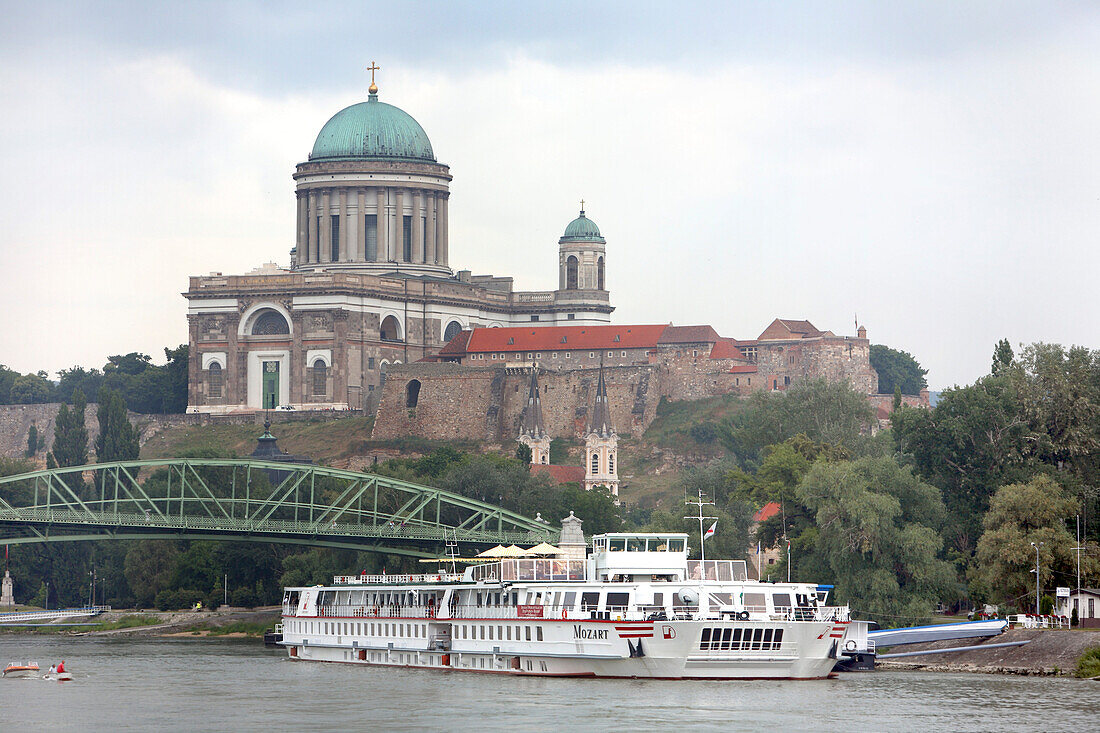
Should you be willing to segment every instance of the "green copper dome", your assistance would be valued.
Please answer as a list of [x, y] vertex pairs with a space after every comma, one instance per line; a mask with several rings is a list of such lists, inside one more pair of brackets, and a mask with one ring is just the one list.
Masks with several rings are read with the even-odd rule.
[[428, 137], [421, 126], [409, 114], [394, 106], [379, 102], [376, 94], [370, 94], [368, 101], [352, 105], [340, 111], [327, 122], [318, 135], [309, 160], [356, 158], [387, 159], [409, 159], [427, 162], [435, 162], [434, 154]]
[[587, 218], [582, 208], [578, 218], [574, 219], [566, 228], [560, 241], [594, 241], [605, 242], [596, 224], [592, 220]]

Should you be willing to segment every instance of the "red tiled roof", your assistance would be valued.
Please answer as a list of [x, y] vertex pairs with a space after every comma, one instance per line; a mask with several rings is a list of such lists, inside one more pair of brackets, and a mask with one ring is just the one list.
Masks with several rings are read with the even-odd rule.
[[437, 353], [437, 357], [459, 357], [464, 356], [467, 352], [466, 348], [472, 333], [472, 330], [462, 330], [448, 342], [444, 345], [442, 349]]
[[715, 343], [721, 338], [711, 326], [707, 325], [685, 326], [676, 326], [668, 325], [658, 340], [658, 344], [701, 343]]
[[759, 340], [798, 338], [812, 338], [825, 334], [816, 328], [807, 320], [794, 320], [777, 318], [759, 335]]
[[741, 351], [736, 347], [734, 339], [722, 338], [717, 341], [712, 348], [710, 355], [710, 359], [743, 359], [745, 358]]
[[769, 502], [753, 515], [753, 522], [762, 522], [779, 513], [781, 507], [779, 503], [775, 502]]
[[546, 464], [534, 464], [530, 466], [530, 474], [537, 474], [543, 473], [548, 474], [553, 482], [557, 484], [572, 482], [583, 483], [586, 474], [584, 467], [578, 466], [544, 465]]
[[745, 365], [734, 365], [729, 369], [729, 373], [744, 373], [753, 374], [757, 372], [757, 366], [754, 364], [747, 364]]
[[532, 327], [479, 328], [472, 331], [464, 350], [469, 353], [494, 352], [549, 351], [572, 349], [607, 349], [654, 348], [667, 325], [642, 325], [624, 326], [602, 325], [598, 326], [554, 326]]

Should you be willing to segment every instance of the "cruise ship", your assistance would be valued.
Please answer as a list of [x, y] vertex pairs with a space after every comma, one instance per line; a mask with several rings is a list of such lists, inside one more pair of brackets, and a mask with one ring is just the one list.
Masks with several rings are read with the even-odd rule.
[[[479, 558], [462, 571], [403, 575], [337, 576], [331, 586], [285, 588], [282, 615], [282, 642], [291, 659], [502, 674], [585, 677], [691, 679], [815, 679], [830, 676], [849, 620], [848, 608], [825, 605], [831, 587], [804, 583], [776, 583], [748, 580], [745, 560], [690, 560], [687, 533], [612, 533], [596, 535], [586, 546], [575, 517], [566, 518], [556, 557]], [[571, 533], [580, 538], [580, 546], [567, 542]]]

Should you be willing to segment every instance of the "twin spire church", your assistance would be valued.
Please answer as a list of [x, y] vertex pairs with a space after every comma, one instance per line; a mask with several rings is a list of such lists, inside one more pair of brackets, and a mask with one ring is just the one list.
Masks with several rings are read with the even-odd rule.
[[557, 289], [531, 292], [513, 290], [513, 279], [453, 270], [450, 263], [449, 200], [450, 168], [438, 160], [426, 132], [410, 114], [381, 100], [373, 78], [367, 99], [337, 112], [323, 125], [306, 160], [295, 169], [297, 223], [289, 268], [268, 264], [247, 274], [192, 276], [187, 291], [190, 354], [188, 412], [226, 413], [264, 409], [374, 409], [389, 365], [429, 358], [460, 331], [483, 327], [606, 324], [611, 315], [605, 268], [605, 238], [582, 209], [558, 241]]

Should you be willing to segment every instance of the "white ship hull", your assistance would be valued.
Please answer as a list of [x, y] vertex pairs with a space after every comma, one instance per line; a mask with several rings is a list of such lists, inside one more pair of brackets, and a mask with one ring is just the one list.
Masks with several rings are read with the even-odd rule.
[[[453, 627], [476, 629], [479, 635], [483, 627], [531, 629], [533, 639], [541, 628], [543, 641], [513, 643], [484, 640], [455, 640], [448, 651], [430, 649], [422, 634], [444, 622], [415, 619], [374, 619], [374, 627], [418, 627], [415, 637], [296, 632], [289, 629], [327, 627], [332, 630], [365, 625], [362, 618], [286, 619], [283, 625], [283, 641], [292, 659], [340, 663], [408, 667], [450, 671], [567, 677], [683, 679], [818, 679], [828, 677], [835, 663], [836, 647], [846, 624], [822, 621], [812, 622], [668, 621], [636, 622], [510, 619], [458, 619], [445, 621]], [[784, 630], [780, 644], [747, 641], [735, 648], [711, 649], [702, 639], [703, 630], [738, 630], [743, 637], [756, 632]]]

